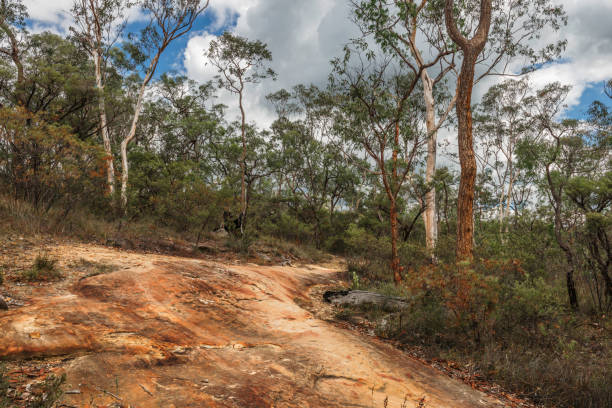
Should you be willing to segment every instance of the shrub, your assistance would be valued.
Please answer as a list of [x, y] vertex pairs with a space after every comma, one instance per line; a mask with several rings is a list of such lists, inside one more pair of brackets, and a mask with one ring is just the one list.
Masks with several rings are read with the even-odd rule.
[[21, 109], [1, 108], [0, 113], [0, 182], [6, 190], [14, 192], [16, 197], [33, 203], [36, 207], [48, 209], [55, 203], [61, 202], [67, 213], [77, 202], [104, 196], [104, 154], [101, 148], [80, 140], [65, 126], [59, 126], [45, 122], [41, 116], [33, 114]]
[[32, 408], [50, 408], [54, 407], [56, 402], [60, 399], [63, 394], [62, 386], [66, 380], [66, 375], [62, 374], [61, 376], [51, 375], [45, 379], [41, 386], [40, 392], [32, 404]]
[[62, 278], [62, 274], [57, 267], [57, 261], [46, 254], [39, 254], [35, 259], [31, 268], [24, 271], [22, 275], [22, 278], [27, 281], [44, 281], [57, 280]]

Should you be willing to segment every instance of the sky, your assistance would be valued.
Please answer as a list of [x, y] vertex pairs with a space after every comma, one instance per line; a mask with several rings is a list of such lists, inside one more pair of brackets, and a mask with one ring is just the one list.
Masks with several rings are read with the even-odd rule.
[[[283, 88], [288, 89], [300, 83], [324, 86], [330, 72], [329, 60], [340, 55], [343, 45], [360, 34], [350, 19], [349, 0], [211, 0], [209, 8], [198, 20], [189, 35], [172, 44], [163, 56], [159, 72], [172, 70], [200, 82], [212, 79], [216, 72], [207, 62], [204, 53], [212, 39], [227, 30], [250, 39], [259, 39], [267, 44], [273, 56], [271, 67], [279, 74], [276, 81], [268, 80], [247, 89], [246, 102], [247, 120], [265, 128], [275, 119], [272, 107], [265, 101], [265, 95]], [[558, 0], [564, 7], [569, 19], [567, 27], [543, 40], [556, 40], [560, 34], [569, 42], [560, 62], [549, 64], [531, 76], [532, 85], [537, 88], [549, 82], [557, 81], [573, 86], [567, 100], [566, 117], [582, 118], [593, 99], [603, 99], [603, 81], [612, 78], [612, 0]], [[71, 23], [70, 8], [73, 0], [24, 0], [30, 14], [29, 28], [33, 32], [48, 30], [65, 34]], [[226, 104], [230, 115], [237, 116], [236, 99], [233, 95], [219, 94], [219, 102]], [[128, 29], [137, 30], [143, 23], [142, 16], [132, 12]], [[492, 81], [487, 81], [473, 91], [476, 102]]]

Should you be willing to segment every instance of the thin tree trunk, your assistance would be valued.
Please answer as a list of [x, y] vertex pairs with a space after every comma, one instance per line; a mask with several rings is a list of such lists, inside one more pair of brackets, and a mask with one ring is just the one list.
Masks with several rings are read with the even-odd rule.
[[546, 173], [548, 182], [551, 189], [551, 194], [554, 201], [553, 205], [554, 209], [554, 229], [556, 241], [565, 254], [569, 269], [566, 274], [566, 283], [568, 294], [569, 302], [572, 309], [577, 310], [579, 306], [578, 301], [577, 292], [575, 287], [574, 278], [575, 264], [573, 251], [567, 242], [563, 239], [561, 234], [563, 229], [561, 217], [561, 196], [555, 192], [549, 168], [547, 166]]
[[246, 202], [246, 186], [245, 182], [246, 172], [246, 157], [247, 153], [246, 140], [246, 125], [245, 114], [243, 106], [243, 102], [242, 89], [239, 93], [239, 104], [241, 115], [241, 136], [242, 140], [241, 169], [241, 221], [240, 226], [241, 234], [244, 235], [244, 229], [246, 222], [247, 203]]
[[121, 202], [124, 212], [127, 212], [127, 193], [129, 174], [129, 166], [127, 154], [127, 149], [129, 144], [135, 137], [138, 123], [144, 100], [144, 94], [148, 84], [152, 78], [161, 54], [164, 50], [166, 46], [162, 46], [158, 51], [149, 65], [147, 73], [142, 83], [140, 88], [132, 122], [128, 135], [123, 139], [120, 147], [122, 163], [121, 186]]
[[400, 284], [402, 280], [400, 269], [400, 263], [398, 251], [398, 230], [397, 211], [396, 202], [393, 198], [390, 203], [390, 215], [391, 237], [391, 245], [392, 249], [391, 260], [391, 268], [393, 272], [394, 281], [396, 285]]
[[425, 180], [432, 188], [425, 194], [425, 209], [424, 218], [426, 237], [426, 248], [432, 261], [436, 261], [434, 253], [438, 236], [438, 224], [436, 206], [436, 191], [435, 186], [431, 185], [434, 179], [436, 167], [437, 141], [437, 132], [435, 120], [435, 105], [432, 82], [425, 69], [421, 73], [426, 111], [426, 124], [428, 137], [427, 148], [427, 152], [426, 175]]
[[505, 211], [505, 217], [506, 221], [505, 226], [505, 233], [507, 236], [509, 229], [507, 218], [508, 219], [510, 215], [510, 209], [512, 194], [514, 180], [513, 167], [511, 161], [509, 165], [510, 167], [510, 177], [508, 189], [507, 194], [507, 199]]
[[99, 50], [97, 48], [94, 52], [94, 62], [95, 68], [96, 86], [98, 90], [98, 99], [100, 122], [101, 134], [106, 155], [107, 155], [107, 179], [110, 195], [113, 196], [115, 192], [115, 181], [113, 157], [109, 132], [108, 129], [106, 111], [105, 107], [104, 86], [102, 78], [101, 65], [101, 61], [102, 57]]
[[120, 146], [122, 163], [121, 184], [121, 201], [124, 212], [127, 210], [127, 203], [128, 201], [127, 192], [129, 177], [129, 163], [127, 153], [127, 149], [129, 144], [134, 138], [136, 134], [137, 126], [144, 99], [144, 92], [147, 85], [143, 83], [140, 89], [138, 99], [135, 108], [134, 115], [129, 133], [127, 137], [123, 139]]
[[503, 243], [504, 239], [502, 234], [503, 228], [503, 222], [505, 213], [504, 211], [505, 191], [505, 187], [502, 182], [501, 189], [501, 193], [500, 197], [498, 201], [498, 213], [499, 233], [500, 239]]
[[394, 188], [397, 188], [398, 176], [398, 170], [397, 166], [398, 158], [399, 132], [399, 122], [396, 122], [395, 127], [395, 133], [392, 157], [392, 182], [387, 187], [387, 191], [390, 201], [390, 215], [391, 235], [392, 253], [391, 268], [393, 272], [395, 285], [399, 285], [402, 280], [400, 268], [400, 263], [398, 251], [398, 234], [397, 207], [396, 196], [398, 195], [394, 193]]

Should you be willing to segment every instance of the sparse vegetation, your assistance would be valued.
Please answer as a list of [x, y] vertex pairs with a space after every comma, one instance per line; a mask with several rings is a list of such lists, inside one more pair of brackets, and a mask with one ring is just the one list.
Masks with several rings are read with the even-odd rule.
[[8, 395], [9, 385], [8, 380], [6, 377], [6, 369], [4, 364], [0, 363], [0, 408], [9, 408], [9, 403], [10, 403]]
[[[269, 126], [259, 126], [250, 98], [277, 78], [268, 44], [236, 35], [230, 25], [198, 52], [219, 75], [206, 83], [161, 68], [173, 65], [161, 60], [188, 40], [209, 5], [209, 0], [77, 1], [73, 4], [70, 34], [41, 31], [22, 0], [0, 1], [0, 192], [0, 234], [21, 250], [32, 249], [28, 237], [61, 237], [128, 249], [201, 256], [231, 256], [242, 260], [289, 265], [295, 262], [324, 262], [330, 254], [346, 257], [346, 286], [402, 298], [411, 308], [401, 312], [372, 307], [337, 310], [337, 319], [376, 326], [375, 333], [430, 356], [458, 361], [479, 375], [544, 405], [564, 407], [612, 406], [612, 141], [612, 78], [601, 84], [600, 99], [581, 106], [581, 112], [567, 110], [568, 103], [579, 100], [567, 84], [553, 82], [537, 87], [530, 73], [564, 63], [566, 11], [556, 1], [350, 0], [351, 18], [363, 35], [350, 41], [332, 61], [328, 79], [259, 96], [260, 109], [274, 109]], [[81, 259], [73, 265], [42, 252], [26, 268], [12, 260], [0, 269], [0, 285], [5, 285], [62, 280], [74, 267], [83, 279], [115, 271], [115, 265]], [[38, 406], [45, 407], [61, 395], [62, 376], [47, 381]], [[240, 119], [217, 99], [222, 89], [235, 95]], [[121, 21], [124, 16], [151, 16], [141, 30]], [[451, 134], [444, 149], [435, 137], [444, 129]], [[8, 388], [0, 371], [0, 408]], [[10, 296], [11, 308], [21, 301]]]
[[92, 261], [82, 258], [81, 258], [72, 266], [75, 268], [85, 273], [81, 279], [83, 279], [95, 276], [112, 272], [118, 269], [116, 265]]
[[62, 279], [63, 275], [57, 265], [57, 259], [52, 258], [47, 254], [39, 254], [35, 258], [31, 268], [27, 269], [22, 272], [21, 278], [26, 281], [49, 281]]
[[59, 376], [51, 374], [53, 375], [48, 376], [40, 386], [39, 392], [31, 405], [32, 408], [53, 408], [58, 400], [62, 397], [63, 393], [62, 387], [67, 379], [65, 373]]

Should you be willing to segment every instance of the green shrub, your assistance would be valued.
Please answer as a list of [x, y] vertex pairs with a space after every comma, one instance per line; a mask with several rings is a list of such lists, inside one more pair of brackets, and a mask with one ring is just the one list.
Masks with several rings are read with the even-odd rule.
[[57, 260], [52, 258], [47, 254], [39, 254], [35, 259], [31, 268], [30, 268], [22, 272], [22, 279], [28, 281], [48, 281], [61, 279], [63, 276], [57, 266]]

